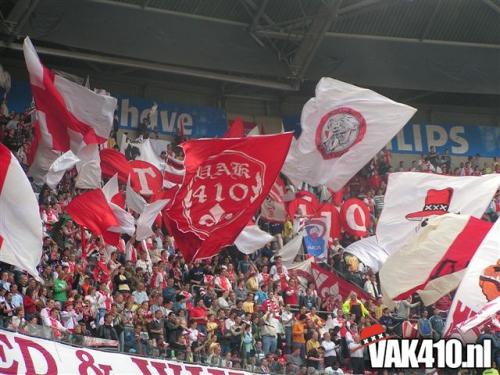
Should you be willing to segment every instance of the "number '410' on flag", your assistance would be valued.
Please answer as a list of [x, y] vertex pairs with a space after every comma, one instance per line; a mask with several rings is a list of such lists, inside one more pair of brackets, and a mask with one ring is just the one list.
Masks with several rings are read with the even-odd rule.
[[298, 140], [293, 142], [283, 169], [284, 174], [296, 185], [303, 182], [316, 186], [325, 185], [335, 191], [339, 190], [391, 140], [411, 118], [416, 111], [415, 108], [393, 101], [371, 90], [359, 87], [330, 78], [322, 78], [316, 86], [316, 96], [310, 99], [303, 108], [301, 116], [302, 133]]
[[185, 155], [185, 181], [179, 190], [171, 207], [166, 210], [175, 240], [185, 259], [190, 262], [196, 259], [213, 257], [222, 248], [233, 244], [235, 240], [261, 205], [271, 189], [281, 169], [289, 149], [293, 133], [243, 138], [201, 139], [188, 141], [182, 145]]

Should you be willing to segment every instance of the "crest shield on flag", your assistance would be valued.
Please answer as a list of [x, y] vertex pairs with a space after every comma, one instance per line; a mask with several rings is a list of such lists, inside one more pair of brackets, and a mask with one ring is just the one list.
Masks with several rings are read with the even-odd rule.
[[184, 183], [180, 189], [171, 208], [166, 211], [171, 221], [175, 222], [174, 236], [187, 262], [197, 258], [207, 258], [217, 253], [221, 247], [231, 245], [267, 196], [282, 166], [290, 145], [292, 133], [236, 139], [203, 139], [188, 141], [182, 145], [186, 156], [185, 160], [186, 172]]

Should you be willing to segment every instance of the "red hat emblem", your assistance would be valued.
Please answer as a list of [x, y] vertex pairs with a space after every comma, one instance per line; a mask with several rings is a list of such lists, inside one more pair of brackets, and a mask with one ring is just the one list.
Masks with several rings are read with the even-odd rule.
[[433, 189], [428, 190], [426, 196], [423, 210], [406, 215], [406, 219], [411, 220], [420, 220], [420, 219], [435, 215], [442, 215], [448, 213], [448, 211], [453, 192], [452, 188], [439, 189], [441, 190]]
[[374, 343], [387, 338], [385, 331], [382, 325], [378, 324], [377, 324], [370, 326], [361, 330], [360, 336], [360, 340], [363, 345], [370, 345], [368, 344]]

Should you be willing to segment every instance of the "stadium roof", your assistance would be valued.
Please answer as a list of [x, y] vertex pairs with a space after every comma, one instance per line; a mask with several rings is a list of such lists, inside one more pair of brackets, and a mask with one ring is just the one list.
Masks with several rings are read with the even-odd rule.
[[2, 14], [2, 46], [19, 50], [22, 37], [29, 34], [42, 54], [85, 61], [91, 64], [106, 64], [134, 69], [207, 79], [291, 92], [310, 86], [322, 76], [329, 76], [361, 85], [399, 90], [416, 90], [417, 95], [433, 92], [500, 95], [500, 0], [42, 0], [5, 0], [0, 7]]

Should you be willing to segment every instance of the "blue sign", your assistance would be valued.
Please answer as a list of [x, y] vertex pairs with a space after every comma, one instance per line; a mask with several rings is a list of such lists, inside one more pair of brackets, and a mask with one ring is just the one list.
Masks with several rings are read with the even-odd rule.
[[[181, 124], [184, 126], [184, 135], [197, 138], [207, 137], [208, 138], [222, 136], [227, 129], [227, 121], [225, 112], [221, 109], [209, 107], [188, 106], [188, 105], [165, 103], [158, 103], [156, 115], [151, 118], [151, 123], [160, 134], [175, 136], [180, 128]], [[118, 100], [118, 105], [119, 127], [125, 130], [138, 130], [140, 121], [149, 113], [154, 102], [151, 100], [140, 98], [117, 96]], [[20, 112], [25, 110], [31, 104], [31, 89], [29, 83], [24, 81], [14, 81], [7, 98], [9, 111]]]
[[[450, 155], [465, 156], [479, 154], [484, 157], [489, 157], [500, 156], [500, 127], [496, 127], [473, 125], [442, 125], [420, 124], [408, 123], [391, 141], [388, 146], [394, 153], [413, 154], [424, 153], [428, 153], [430, 146], [435, 146], [438, 153], [441, 153], [447, 149]], [[294, 131], [297, 138], [301, 134], [300, 117], [299, 115], [283, 117], [283, 122], [285, 131]]]
[[[184, 131], [184, 135], [196, 138], [208, 138], [219, 137], [223, 135], [227, 129], [227, 121], [225, 112], [221, 109], [209, 107], [198, 107], [179, 104], [163, 103], [157, 103], [158, 107], [155, 115], [150, 118], [151, 123], [151, 127], [155, 129], [161, 134], [175, 136], [183, 126]], [[119, 127], [125, 130], [137, 130], [141, 121], [150, 113], [154, 101], [140, 98], [130, 98], [118, 96], [118, 105]]]

